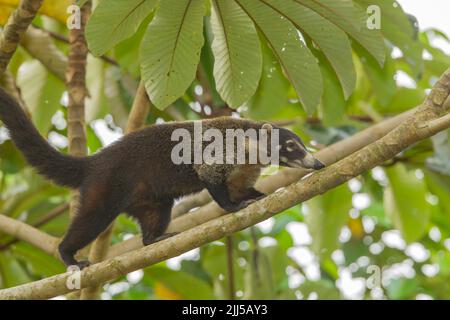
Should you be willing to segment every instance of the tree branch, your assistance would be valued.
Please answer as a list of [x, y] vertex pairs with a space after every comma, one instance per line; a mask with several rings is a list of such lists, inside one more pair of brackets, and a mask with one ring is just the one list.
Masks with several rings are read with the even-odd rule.
[[42, 4], [43, 0], [22, 0], [17, 8], [10, 16], [6, 25], [5, 26], [3, 31], [0, 35], [0, 74], [3, 74], [7, 67], [11, 58], [16, 50], [21, 38], [23, 34], [31, 23], [40, 8]]
[[[414, 115], [410, 117], [395, 129], [379, 140], [367, 146], [344, 159], [320, 171], [310, 175], [304, 179], [276, 192], [238, 212], [218, 218], [162, 241], [91, 266], [81, 271], [81, 287], [96, 285], [106, 282], [128, 273], [162, 261], [251, 226], [267, 219], [301, 202], [323, 193], [376, 166], [393, 157], [404, 149], [421, 140], [432, 136], [450, 124], [448, 119], [445, 126], [432, 121], [444, 115], [446, 111], [443, 105], [450, 92], [450, 68], [437, 83], [424, 103]], [[72, 275], [68, 272], [35, 282], [0, 291], [0, 299], [45, 299], [73, 291], [65, 285]]]
[[41, 30], [33, 27], [30, 27], [24, 34], [20, 44], [30, 55], [40, 61], [45, 67], [62, 81], [66, 81], [65, 75], [68, 63], [68, 59], [66, 55], [55, 46], [50, 36]]
[[15, 219], [13, 219], [2, 214], [0, 214], [0, 230], [16, 238], [27, 242], [37, 247], [47, 253], [55, 256], [60, 239], [56, 237], [51, 236], [46, 233], [39, 230], [25, 223]]
[[[40, 232], [37, 228], [44, 225], [55, 218], [59, 216], [66, 211], [69, 207], [68, 203], [63, 203], [52, 210], [44, 216], [37, 222], [31, 226], [27, 224], [23, 223], [24, 224], [28, 227], [33, 229], [33, 232], [37, 231]], [[15, 238], [5, 243], [0, 245], [0, 251], [5, 250], [20, 240], [25, 240], [23, 239]], [[39, 235], [42, 237], [46, 236], [46, 237], [50, 237], [52, 238], [47, 238], [45, 242], [46, 242], [50, 239], [52, 239], [49, 241], [52, 241], [57, 238], [52, 237], [43, 232]], [[52, 255], [56, 252], [56, 248], [52, 248], [52, 252], [47, 252]], [[12, 219], [16, 222], [17, 220]]]

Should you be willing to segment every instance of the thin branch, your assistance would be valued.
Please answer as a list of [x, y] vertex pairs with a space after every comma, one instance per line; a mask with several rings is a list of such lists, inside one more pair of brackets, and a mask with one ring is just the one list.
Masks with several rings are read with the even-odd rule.
[[195, 208], [200, 207], [210, 202], [211, 201], [211, 197], [207, 189], [203, 189], [200, 193], [188, 196], [184, 198], [178, 203], [174, 206], [171, 213], [173, 219], [183, 215], [191, 210]]
[[[38, 29], [47, 34], [52, 38], [59, 41], [67, 44], [69, 43], [69, 39], [65, 36], [55, 32], [41, 28], [41, 27], [34, 25], [32, 26], [36, 29]], [[115, 66], [119, 66], [119, 64], [116, 60], [111, 57], [104, 55], [103, 55], [99, 57], [99, 58], [110, 64]]]
[[31, 27], [24, 33], [21, 43], [21, 46], [33, 57], [40, 61], [46, 68], [62, 81], [66, 81], [65, 75], [68, 63], [68, 57], [58, 48], [57, 48], [48, 34], [39, 29]]
[[[91, 4], [88, 2], [80, 8], [80, 28], [74, 28], [69, 31], [69, 53], [67, 67], [65, 74], [67, 90], [69, 98], [68, 109], [68, 146], [69, 154], [79, 157], [83, 157], [87, 155], [87, 142], [85, 121], [85, 100], [88, 95], [88, 91], [86, 85], [86, 70], [88, 50], [84, 31], [91, 9]], [[72, 221], [77, 213], [80, 202], [80, 194], [79, 190], [73, 190], [70, 204], [70, 215]]]
[[46, 233], [39, 230], [23, 222], [11, 218], [4, 215], [0, 214], [0, 231], [8, 234], [16, 238], [27, 242], [38, 248], [51, 255], [56, 255], [57, 247], [59, 243], [59, 238], [51, 236]]
[[[46, 224], [57, 217], [58, 217], [65, 212], [66, 212], [69, 207], [69, 203], [63, 203], [55, 208], [45, 215], [38, 221], [31, 226], [34, 228], [38, 228]], [[15, 238], [5, 243], [0, 245], [0, 251], [8, 249], [10, 246], [16, 243], [22, 239]]]
[[228, 299], [233, 300], [235, 300], [235, 285], [234, 268], [233, 264], [234, 260], [233, 255], [233, 239], [231, 235], [226, 237], [225, 236], [226, 243], [225, 241], [227, 256], [226, 254], [227, 264], [227, 275], [229, 291]]
[[10, 16], [5, 26], [3, 31], [0, 35], [0, 74], [2, 74], [6, 69], [9, 62], [17, 48], [21, 38], [36, 15], [44, 0], [22, 0], [17, 8]]
[[[450, 68], [437, 83], [424, 103], [415, 114], [385, 136], [342, 160], [320, 171], [310, 175], [304, 179], [276, 192], [238, 212], [218, 218], [167, 239], [83, 269], [80, 275], [82, 288], [94, 285], [98, 285], [134, 271], [179, 255], [200, 246], [249, 227], [267, 219], [295, 205], [327, 191], [376, 166], [393, 157], [401, 151], [419, 141], [432, 136], [437, 133], [436, 129], [442, 129], [441, 125], [433, 127], [429, 123], [444, 115], [446, 111], [443, 105], [450, 93]], [[70, 273], [65, 273], [38, 281], [0, 291], [0, 299], [44, 299], [74, 291], [65, 285], [74, 276]]]
[[145, 87], [143, 82], [141, 81], [137, 90], [136, 94], [130, 114], [128, 120], [126, 128], [125, 133], [129, 133], [140, 129], [144, 126], [151, 107], [151, 103], [146, 92]]

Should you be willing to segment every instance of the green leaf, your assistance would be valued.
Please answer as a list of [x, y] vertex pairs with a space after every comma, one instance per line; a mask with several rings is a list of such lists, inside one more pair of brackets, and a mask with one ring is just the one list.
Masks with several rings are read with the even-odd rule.
[[399, 230], [406, 241], [411, 242], [418, 240], [424, 235], [427, 230], [429, 220], [431, 215], [430, 206], [426, 200], [427, 187], [424, 180], [417, 178], [414, 171], [407, 171], [403, 164], [397, 164], [386, 169], [386, 173], [389, 179], [390, 185], [385, 191], [385, 208], [386, 212], [391, 218], [395, 227]]
[[433, 146], [434, 152], [434, 156], [427, 159], [425, 164], [434, 171], [439, 172], [448, 177], [450, 177], [450, 129], [439, 133], [432, 137]]
[[[223, 299], [229, 297], [229, 287], [227, 265], [226, 247], [223, 245], [212, 244], [202, 248], [201, 255], [201, 261], [203, 268], [208, 274], [213, 281], [215, 298]], [[237, 259], [233, 260], [235, 290], [243, 290], [243, 270], [239, 265]], [[238, 256], [236, 250], [234, 250], [234, 256]]]
[[366, 23], [367, 19], [365, 12], [353, 4], [351, 0], [294, 0], [297, 2], [313, 10], [325, 18], [333, 23], [347, 33], [360, 44], [377, 60], [380, 65], [384, 64], [385, 56], [385, 51], [383, 39], [379, 30], [369, 30]]
[[303, 33], [313, 40], [317, 47], [322, 51], [333, 67], [343, 88], [346, 100], [350, 96], [354, 89], [356, 82], [356, 75], [353, 63], [351, 46], [346, 34], [332, 23], [314, 11], [292, 0], [260, 0], [269, 5], [287, 18]]
[[413, 108], [421, 104], [425, 99], [426, 95], [423, 89], [414, 89], [402, 87], [398, 87], [396, 91], [389, 104], [385, 106], [377, 106], [377, 110], [385, 114], [399, 113], [404, 112]]
[[59, 260], [54, 257], [47, 254], [27, 243], [23, 242], [19, 242], [19, 243], [13, 246], [12, 251], [16, 256], [21, 258], [28, 265], [30, 270], [34, 273], [45, 277], [49, 277], [56, 274], [63, 273], [65, 270], [64, 264]]
[[165, 287], [178, 294], [184, 299], [193, 300], [200, 300], [213, 299], [214, 297], [212, 288], [204, 281], [185, 272], [172, 270], [161, 266], [155, 266], [145, 269], [145, 274], [164, 284]]
[[389, 104], [395, 94], [396, 90], [396, 84], [394, 78], [395, 70], [395, 66], [391, 58], [387, 59], [383, 67], [378, 64], [373, 57], [368, 54], [366, 50], [365, 50], [356, 44], [354, 46], [355, 51], [359, 56], [363, 67], [369, 81], [380, 105], [385, 106]]
[[305, 299], [307, 299], [311, 293], [316, 293], [318, 299], [323, 300], [338, 300], [342, 298], [339, 291], [331, 281], [325, 280], [311, 281], [309, 280], [301, 285], [299, 289]]
[[442, 175], [427, 169], [426, 171], [425, 177], [427, 185], [431, 192], [439, 198], [439, 205], [442, 209], [445, 214], [445, 219], [450, 221], [450, 177]]
[[119, 64], [121, 68], [127, 71], [137, 79], [140, 75], [140, 60], [139, 62], [140, 45], [144, 35], [147, 29], [148, 25], [153, 18], [153, 14], [148, 15], [137, 29], [137, 30], [132, 36], [122, 41], [115, 46], [113, 50], [114, 56], [116, 60]]
[[235, 0], [250, 17], [260, 30], [267, 40], [277, 59], [281, 64], [286, 75], [294, 87], [306, 111], [310, 114], [314, 112], [320, 100], [323, 90], [323, 85], [320, 70], [315, 58], [310, 51], [299, 38], [296, 28], [293, 24], [270, 7], [262, 2], [247, 0]]
[[[405, 60], [410, 66], [416, 78], [420, 76], [423, 71], [422, 46], [420, 42], [416, 36], [416, 32], [412, 23], [408, 17], [404, 12], [396, 0], [382, 0], [375, 3], [381, 8], [382, 23], [382, 27], [381, 31], [385, 37], [389, 40], [403, 52]], [[374, 4], [373, 0], [356, 0], [364, 7], [366, 7]]]
[[222, 98], [232, 107], [236, 108], [240, 106], [251, 98], [255, 92], [261, 75], [262, 61], [262, 57], [259, 39], [255, 28], [251, 20], [239, 6], [234, 1], [224, 0], [213, 0], [213, 4], [211, 16], [211, 24], [214, 37], [212, 45], [212, 50], [215, 58], [214, 69], [214, 76], [216, 83], [216, 87]]
[[398, 300], [413, 299], [418, 292], [420, 285], [418, 280], [414, 278], [412, 279], [400, 278], [396, 278], [391, 280], [391, 281], [387, 287], [387, 294], [390, 299]]
[[108, 110], [108, 106], [106, 102], [106, 98], [104, 93], [105, 63], [104, 61], [98, 58], [93, 57], [92, 55], [88, 55], [87, 59], [86, 80], [86, 85], [89, 91], [89, 97], [85, 100], [86, 120], [88, 123], [93, 120], [101, 117], [105, 116]]
[[32, 281], [28, 275], [25, 270], [14, 257], [8, 252], [0, 252], [0, 282], [3, 288], [6, 288], [15, 286]]
[[137, 30], [140, 24], [144, 19], [155, 7], [158, 1], [156, 0], [128, 0], [124, 1], [110, 0], [103, 0], [98, 4], [88, 22], [86, 28], [86, 36], [89, 48], [93, 54], [98, 56], [103, 54], [119, 42], [133, 35]]
[[17, 83], [21, 90], [24, 101], [31, 113], [33, 122], [40, 133], [45, 136], [52, 125], [51, 120], [53, 116], [60, 107], [60, 100], [65, 88], [64, 83], [52, 74], [47, 72], [46, 68], [37, 60], [33, 60], [24, 62], [21, 67], [22, 72], [18, 72]]
[[200, 51], [203, 44], [203, 22], [204, 0], [166, 0], [161, 2], [159, 9], [147, 30], [141, 45], [141, 70], [146, 89], [151, 101], [157, 108], [162, 110], [182, 95], [193, 81], [200, 57]]
[[[288, 94], [290, 86], [289, 82], [283, 75], [281, 67], [273, 55], [270, 49], [264, 43], [262, 47], [263, 59], [263, 73], [256, 93], [247, 105], [248, 109], [246, 113], [251, 119], [262, 119], [273, 118], [282, 111], [286, 110], [290, 107]], [[297, 104], [296, 109], [302, 111]]]
[[338, 238], [342, 228], [349, 218], [348, 212], [352, 207], [352, 194], [347, 185], [348, 184], [344, 184], [323, 194], [312, 199], [307, 202], [308, 209], [308, 213], [305, 219], [311, 235], [313, 239], [312, 250], [323, 260], [329, 257], [334, 250], [338, 248], [339, 244]]
[[325, 126], [329, 126], [338, 125], [343, 123], [345, 119], [345, 109], [346, 105], [345, 98], [342, 91], [340, 86], [339, 81], [330, 66], [326, 61], [322, 61], [324, 62], [320, 65], [324, 82], [324, 91], [321, 102], [321, 108], [323, 121]]

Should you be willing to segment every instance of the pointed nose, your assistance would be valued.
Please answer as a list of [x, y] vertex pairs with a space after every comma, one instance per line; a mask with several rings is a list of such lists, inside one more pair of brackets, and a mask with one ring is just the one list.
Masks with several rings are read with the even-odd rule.
[[314, 170], [319, 170], [324, 168], [325, 166], [326, 165], [317, 159], [315, 159], [313, 167]]

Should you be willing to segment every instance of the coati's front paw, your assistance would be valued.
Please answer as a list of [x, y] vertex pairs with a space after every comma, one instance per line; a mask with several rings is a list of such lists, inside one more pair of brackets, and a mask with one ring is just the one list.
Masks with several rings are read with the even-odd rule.
[[156, 237], [143, 238], [143, 245], [145, 246], [161, 241], [176, 235], [178, 234], [178, 232], [175, 232], [171, 233], [166, 233], [160, 236], [155, 238]]
[[257, 201], [256, 199], [248, 199], [250, 200], [245, 200], [241, 202], [240, 203], [233, 206], [230, 206], [226, 208], [224, 208], [227, 212], [231, 213], [239, 211], [245, 208], [251, 204]]
[[86, 260], [81, 260], [83, 261], [78, 261], [74, 266], [78, 267], [81, 271], [82, 270], [85, 268], [90, 266], [90, 262]]

